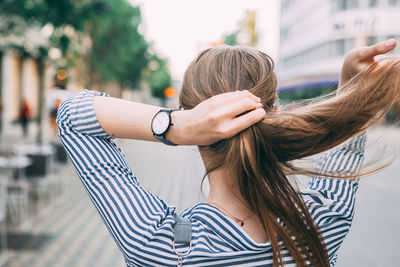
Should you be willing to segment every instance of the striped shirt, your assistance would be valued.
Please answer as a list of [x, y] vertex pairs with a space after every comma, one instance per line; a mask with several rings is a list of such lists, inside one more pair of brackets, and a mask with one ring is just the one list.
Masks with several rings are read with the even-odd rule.
[[[90, 197], [107, 227], [124, 256], [127, 266], [177, 266], [178, 257], [172, 247], [174, 237], [173, 230], [175, 209], [157, 196], [141, 187], [126, 159], [111, 137], [101, 127], [95, 116], [93, 101], [94, 95], [105, 95], [94, 91], [85, 90], [79, 94], [75, 95], [64, 101], [60, 107], [58, 117], [58, 133], [79, 176]], [[183, 266], [272, 266], [273, 258], [269, 242], [257, 243], [232, 219], [213, 206], [205, 203], [200, 203], [185, 210], [180, 216], [190, 219], [192, 230], [192, 250], [183, 260]], [[311, 215], [322, 233], [327, 249], [331, 265], [335, 265], [337, 252], [349, 230], [353, 218], [355, 195], [358, 185], [357, 180], [331, 179], [314, 177], [310, 181], [308, 187], [300, 191]], [[363, 161], [366, 136], [363, 135], [352, 139], [344, 145], [321, 154], [316, 161], [315, 170], [325, 172], [358, 172]], [[296, 266], [284, 245], [280, 243], [285, 266]], [[179, 244], [178, 249], [183, 251], [189, 248], [184, 244]]]

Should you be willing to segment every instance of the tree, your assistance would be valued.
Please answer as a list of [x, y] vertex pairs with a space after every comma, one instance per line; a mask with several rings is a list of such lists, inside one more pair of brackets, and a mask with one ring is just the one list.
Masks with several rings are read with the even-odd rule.
[[[61, 51], [63, 59], [68, 59], [67, 55], [71, 44], [71, 36], [76, 32], [83, 32], [85, 23], [92, 15], [100, 13], [108, 8], [103, 0], [88, 0], [84, 1], [72, 0], [60, 0], [56, 1], [52, 0], [8, 0], [2, 1], [0, 11], [1, 22], [0, 27], [0, 33], [2, 36], [15, 35], [24, 36], [28, 29], [34, 28], [41, 29], [47, 25], [52, 28], [48, 41], [48, 45], [40, 44], [34, 47], [30, 47], [29, 41], [21, 44], [16, 44], [10, 43], [9, 46], [17, 46], [24, 51], [23, 54], [30, 54], [36, 58], [38, 69], [39, 82], [38, 117], [38, 127], [37, 140], [40, 144], [42, 141], [44, 94], [44, 73], [45, 65], [48, 60], [48, 51], [50, 47], [57, 47]], [[64, 65], [68, 65], [69, 61], [65, 60]]]
[[159, 98], [163, 99], [164, 97], [164, 90], [171, 85], [171, 77], [168, 69], [166, 60], [161, 58], [156, 55], [152, 55], [152, 57], [149, 64], [149, 73], [147, 79], [146, 79], [150, 87], [153, 96]]
[[254, 11], [247, 11], [245, 17], [240, 23], [237, 30], [234, 31], [225, 35], [224, 38], [224, 43], [232, 46], [240, 44], [252, 46], [256, 46], [258, 39], [258, 34], [256, 28], [255, 18], [256, 14]]
[[139, 8], [133, 6], [125, 0], [107, 0], [109, 8], [107, 16], [94, 16], [86, 25], [87, 31], [92, 41], [92, 47], [88, 56], [90, 67], [90, 79], [89, 84], [111, 81], [117, 81], [121, 86], [129, 84], [132, 88], [137, 86], [141, 77], [142, 70], [146, 68], [148, 63], [148, 57], [147, 52], [149, 45], [141, 33], [139, 33], [139, 26], [141, 22], [141, 14]]
[[28, 28], [41, 28], [48, 24], [52, 29], [50, 35], [48, 47], [56, 47], [60, 48], [64, 57], [71, 43], [70, 36], [72, 31], [83, 33], [86, 22], [94, 16], [99, 16], [104, 14], [108, 10], [108, 6], [106, 0], [85, 0], [81, 1], [75, 0], [10, 0], [1, 2], [0, 14], [1, 18], [0, 31], [0, 35], [25, 35]]
[[[47, 46], [41, 45], [32, 49], [20, 48], [30, 53], [38, 60], [40, 80], [39, 107], [42, 108], [44, 94], [43, 71], [45, 63], [49, 61], [49, 50], [59, 49], [61, 56], [51, 61], [57, 67], [67, 68], [78, 65], [80, 69], [88, 71], [87, 85], [98, 84], [110, 81], [116, 81], [122, 86], [137, 87], [143, 71], [147, 67], [150, 56], [147, 51], [150, 46], [138, 30], [141, 20], [140, 8], [133, 6], [125, 0], [7, 0], [0, 3], [0, 35], [17, 35], [24, 36], [27, 30], [33, 27], [42, 30], [46, 29], [50, 32]], [[39, 110], [39, 130], [42, 126], [42, 110]], [[43, 134], [39, 131], [37, 140], [40, 142]], [[160, 75], [161, 71], [157, 74], [162, 79], [166, 80], [165, 75]], [[88, 49], [88, 39], [90, 40]]]
[[237, 38], [237, 34], [239, 33], [235, 32], [233, 33], [229, 34], [228, 33], [225, 37], [224, 43], [229, 45], [233, 46], [238, 44]]

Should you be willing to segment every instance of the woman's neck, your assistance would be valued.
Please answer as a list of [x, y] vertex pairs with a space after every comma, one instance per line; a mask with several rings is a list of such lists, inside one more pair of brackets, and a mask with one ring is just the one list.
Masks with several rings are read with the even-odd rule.
[[251, 212], [241, 194], [235, 178], [226, 168], [221, 167], [208, 174], [210, 186], [210, 191], [207, 202], [217, 208], [226, 215], [230, 217], [245, 230], [255, 243], [264, 243], [269, 239], [262, 224], [255, 214]]
[[207, 200], [208, 203], [214, 203], [222, 207], [227, 211], [233, 216], [240, 218], [242, 218], [249, 215], [250, 212], [243, 197], [240, 192], [239, 186], [237, 184], [236, 180], [225, 167], [221, 167], [208, 174], [209, 181], [210, 185], [210, 191]]

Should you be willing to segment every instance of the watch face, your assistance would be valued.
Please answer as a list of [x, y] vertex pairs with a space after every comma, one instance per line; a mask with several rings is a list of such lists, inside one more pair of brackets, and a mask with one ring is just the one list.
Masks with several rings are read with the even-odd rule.
[[170, 122], [170, 120], [168, 112], [159, 112], [154, 118], [152, 122], [152, 129], [154, 133], [154, 134], [159, 135], [163, 134], [168, 129]]

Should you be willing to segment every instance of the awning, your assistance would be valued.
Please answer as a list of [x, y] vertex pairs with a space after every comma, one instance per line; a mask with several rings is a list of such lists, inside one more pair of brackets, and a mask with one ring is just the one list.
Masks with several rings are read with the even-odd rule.
[[337, 86], [339, 81], [339, 77], [337, 76], [330, 76], [328, 77], [320, 77], [316, 78], [304, 79], [297, 81], [298, 82], [295, 81], [289, 84], [283, 85], [278, 87], [278, 92], [287, 92], [299, 90], [303, 90], [315, 88], [319, 87], [332, 86]]

